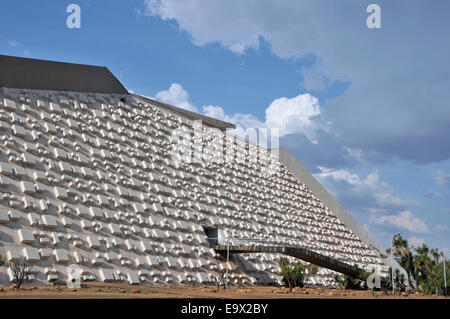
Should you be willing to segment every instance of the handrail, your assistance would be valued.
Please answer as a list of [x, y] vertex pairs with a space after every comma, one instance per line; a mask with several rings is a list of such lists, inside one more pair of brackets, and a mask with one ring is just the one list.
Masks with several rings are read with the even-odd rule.
[[235, 253], [253, 253], [258, 252], [275, 253], [279, 253], [291, 256], [315, 264], [319, 266], [345, 274], [366, 281], [368, 273], [358, 267], [350, 265], [338, 260], [315, 252], [305, 248], [288, 245], [265, 246], [253, 245], [215, 245], [214, 248], [217, 252], [230, 254]]

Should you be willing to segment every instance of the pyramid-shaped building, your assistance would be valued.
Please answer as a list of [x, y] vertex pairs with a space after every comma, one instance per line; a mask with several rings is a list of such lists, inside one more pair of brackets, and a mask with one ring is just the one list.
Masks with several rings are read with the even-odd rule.
[[[286, 149], [269, 150], [227, 133], [233, 125], [129, 93], [106, 68], [28, 59], [0, 56], [0, 250], [7, 260], [0, 275], [0, 285], [8, 285], [15, 278], [7, 262], [24, 261], [32, 267], [26, 285], [46, 285], [69, 278], [68, 269], [78, 269], [81, 281], [99, 281], [151, 285], [214, 284], [228, 266], [229, 284], [279, 284], [281, 280], [278, 260], [287, 250], [296, 251], [304, 262], [319, 262], [319, 272], [308, 280], [311, 285], [334, 287], [336, 271], [347, 268], [385, 272], [387, 268], [380, 255], [381, 247], [297, 161]], [[297, 255], [287, 253], [292, 261]]]

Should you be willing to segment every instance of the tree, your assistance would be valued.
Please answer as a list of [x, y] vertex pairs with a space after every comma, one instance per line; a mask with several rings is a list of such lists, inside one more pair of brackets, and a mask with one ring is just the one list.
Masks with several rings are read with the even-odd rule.
[[414, 257], [407, 240], [403, 238], [399, 233], [393, 237], [392, 247], [393, 245], [393, 255], [397, 258], [400, 265], [405, 270], [407, 274], [407, 278], [410, 285], [412, 284], [412, 279], [415, 278], [414, 261]]
[[23, 282], [26, 278], [30, 274], [31, 270], [30, 266], [25, 262], [17, 261], [12, 261], [14, 262], [10, 262], [10, 268], [13, 274], [13, 283], [15, 284], [15, 288], [20, 288]]
[[305, 282], [311, 277], [316, 275], [318, 272], [319, 267], [316, 265], [311, 263], [306, 266], [306, 272], [305, 276], [304, 281]]
[[444, 293], [443, 262], [444, 261], [440, 261], [440, 257], [444, 258], [443, 254], [438, 251], [438, 249], [431, 249], [423, 243], [422, 246], [415, 248], [416, 253], [414, 256], [413, 262], [419, 289], [423, 292], [427, 294], [435, 293], [436, 294], [440, 293]]
[[416, 247], [416, 254], [414, 260], [414, 265], [417, 272], [417, 279], [419, 283], [420, 290], [426, 293], [432, 293], [433, 289], [433, 284], [431, 280], [432, 274], [432, 270], [433, 264], [432, 259], [430, 256], [430, 251], [429, 247], [424, 244], [420, 247]]
[[300, 262], [298, 262], [291, 264], [289, 263], [289, 259], [285, 257], [281, 257], [279, 261], [279, 265], [281, 269], [281, 273], [283, 277], [283, 281], [287, 284], [289, 288], [289, 292], [292, 292], [292, 289], [297, 285], [301, 287], [304, 285], [306, 267]]

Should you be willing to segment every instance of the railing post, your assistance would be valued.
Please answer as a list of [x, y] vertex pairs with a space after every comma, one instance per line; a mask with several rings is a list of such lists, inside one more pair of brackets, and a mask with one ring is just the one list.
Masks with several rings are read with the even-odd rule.
[[227, 236], [227, 264], [226, 273], [226, 277], [225, 281], [226, 279], [225, 286], [227, 289], [228, 285], [228, 279], [229, 263], [229, 239]]
[[446, 259], [444, 254], [443, 258], [443, 262], [444, 270], [443, 269], [444, 275], [444, 296], [447, 296], [447, 287], [446, 270]]

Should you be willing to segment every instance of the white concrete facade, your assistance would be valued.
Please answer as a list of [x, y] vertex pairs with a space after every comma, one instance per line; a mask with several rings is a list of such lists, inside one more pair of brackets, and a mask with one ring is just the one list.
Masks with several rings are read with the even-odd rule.
[[[217, 227], [221, 238], [260, 238], [263, 242], [298, 245], [362, 268], [387, 270], [375, 251], [359, 238], [304, 184], [269, 152], [239, 139], [233, 139], [233, 145], [238, 149], [257, 148], [259, 158], [257, 163], [244, 152], [226, 153], [224, 163], [209, 162], [189, 163], [176, 161], [171, 154], [173, 130], [181, 129], [193, 135], [193, 139], [205, 143], [213, 136], [220, 139], [231, 138], [223, 132], [204, 127], [199, 137], [194, 135], [192, 120], [147, 99], [122, 95], [10, 89], [2, 88], [0, 94], [0, 248], [9, 260], [24, 259], [34, 268], [27, 284], [46, 285], [52, 280], [67, 280], [67, 266], [75, 264], [81, 268], [82, 280], [110, 281], [137, 284], [213, 284], [226, 265], [209, 245], [203, 226]], [[235, 283], [242, 281], [253, 284], [279, 283], [278, 255], [259, 253], [235, 256], [230, 274], [231, 281]], [[321, 269], [318, 275], [310, 280], [313, 285], [334, 286], [333, 271]], [[277, 171], [269, 175], [261, 168], [267, 160], [277, 166]], [[0, 284], [9, 285], [11, 277], [5, 266], [0, 275]]]

